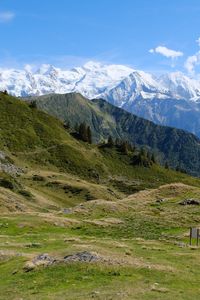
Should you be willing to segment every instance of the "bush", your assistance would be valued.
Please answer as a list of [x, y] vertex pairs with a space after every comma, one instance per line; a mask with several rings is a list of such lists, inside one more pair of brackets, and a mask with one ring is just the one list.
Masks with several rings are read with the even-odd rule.
[[4, 178], [0, 178], [0, 186], [11, 190], [14, 190], [15, 186], [14, 186], [13, 182], [8, 179]]
[[32, 196], [32, 195], [29, 191], [25, 190], [19, 190], [19, 195], [20, 193], [23, 197], [24, 196], [28, 198], [31, 198]]
[[139, 154], [133, 156], [132, 159], [132, 163], [134, 166], [138, 166], [149, 167], [147, 168], [151, 167], [152, 163], [152, 161], [148, 159], [148, 157], [147, 156], [142, 154], [143, 153], [139, 153]]
[[33, 101], [31, 101], [29, 107], [35, 109], [37, 108], [37, 104], [35, 100]]
[[33, 175], [32, 179], [35, 181], [40, 181], [44, 182], [45, 180], [45, 178], [43, 176], [39, 175], [35, 174], [37, 175]]

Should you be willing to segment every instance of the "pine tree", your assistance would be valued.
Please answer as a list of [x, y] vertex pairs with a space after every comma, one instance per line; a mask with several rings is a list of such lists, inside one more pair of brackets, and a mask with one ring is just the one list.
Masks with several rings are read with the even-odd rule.
[[125, 154], [128, 154], [128, 143], [125, 141], [123, 141], [121, 145], [121, 152]]
[[113, 147], [114, 146], [114, 142], [112, 136], [109, 136], [108, 141], [107, 143], [109, 147]]
[[116, 146], [120, 145], [120, 141], [119, 138], [116, 138], [115, 140], [115, 144]]
[[151, 160], [151, 154], [148, 150], [147, 154], [147, 158], [150, 162]]
[[74, 129], [77, 134], [79, 131], [79, 127], [78, 123], [76, 123]]
[[92, 144], [92, 135], [91, 130], [89, 125], [87, 128], [87, 142], [90, 144]]
[[145, 158], [146, 160], [147, 158], [147, 152], [145, 148], [141, 148], [140, 153], [141, 157]]
[[87, 129], [87, 127], [85, 123], [81, 123], [79, 127], [79, 133], [78, 131], [80, 139], [85, 142], [88, 142]]
[[34, 99], [32, 102], [31, 100], [29, 107], [30, 105], [30, 108], [36, 109], [37, 107], [37, 103]]
[[135, 150], [135, 146], [133, 144], [129, 144], [130, 148], [129, 150], [132, 152], [136, 151]]
[[151, 157], [151, 161], [154, 163], [156, 163], [156, 161], [154, 153], [153, 153]]

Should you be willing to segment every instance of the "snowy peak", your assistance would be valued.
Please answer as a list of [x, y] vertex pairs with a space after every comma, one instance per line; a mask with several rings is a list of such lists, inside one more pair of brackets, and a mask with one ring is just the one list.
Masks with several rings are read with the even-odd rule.
[[151, 100], [156, 98], [161, 100], [170, 98], [191, 100], [196, 101], [200, 99], [200, 82], [190, 78], [180, 72], [165, 74], [157, 78], [151, 74], [142, 71], [138, 71], [124, 65], [104, 64], [98, 62], [90, 61], [82, 66], [67, 70], [60, 69], [48, 64], [41, 65], [35, 72], [31, 66], [26, 66], [24, 70], [6, 69], [0, 69], [0, 90], [8, 89], [8, 92], [16, 96], [42, 95], [52, 93], [61, 93], [78, 92], [91, 99], [99, 97], [104, 98], [118, 106], [122, 107], [128, 102], [129, 104], [136, 100], [140, 99]]
[[159, 84], [155, 77], [153, 75], [146, 73], [142, 71], [134, 71], [121, 81], [118, 85], [114, 87], [110, 90], [107, 90], [103, 96], [116, 106], [122, 107], [128, 103], [129, 104], [137, 99], [146, 99], [150, 100], [154, 98], [164, 99], [170, 97], [170, 92]]
[[94, 98], [101, 95], [106, 90], [116, 85], [133, 71], [131, 68], [120, 65], [105, 65], [101, 63], [90, 61], [83, 66], [74, 68], [70, 70], [62, 70], [51, 65], [45, 64], [41, 65], [39, 69], [34, 72], [30, 66], [26, 66], [24, 70], [4, 69], [0, 69], [0, 90], [7, 89], [9, 93], [16, 96], [20, 96], [41, 95], [51, 93], [58, 93], [79, 92], [89, 98]]
[[170, 73], [162, 75], [159, 79], [159, 83], [174, 94], [175, 97], [178, 97], [186, 99], [197, 100], [200, 98], [200, 82], [194, 79], [192, 79], [180, 72], [173, 72], [175, 73]]
[[90, 61], [86, 63], [85, 63], [83, 67], [83, 69], [85, 69], [87, 71], [93, 71], [97, 70], [102, 69], [103, 66], [104, 65], [99, 62]]
[[40, 68], [34, 73], [37, 74], [44, 75], [48, 75], [52, 73], [52, 72], [56, 72], [56, 68], [54, 66], [46, 64], [41, 65]]
[[146, 73], [142, 71], [135, 71], [129, 75], [129, 80], [132, 85], [132, 88], [135, 89], [136, 92], [140, 92], [144, 91], [149, 92], [155, 91], [153, 92], [160, 91], [158, 92], [162, 91], [162, 89], [160, 85], [157, 82], [153, 75]]

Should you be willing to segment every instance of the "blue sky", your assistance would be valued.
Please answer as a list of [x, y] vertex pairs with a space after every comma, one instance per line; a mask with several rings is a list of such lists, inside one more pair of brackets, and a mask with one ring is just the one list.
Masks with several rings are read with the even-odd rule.
[[0, 34], [1, 38], [0, 49], [0, 66], [9, 67], [22, 67], [26, 64], [50, 63], [63, 68], [82, 64], [90, 59], [104, 62], [130, 65], [135, 68], [155, 72], [183, 70], [191, 73], [198, 72], [198, 66], [200, 62], [200, 47], [196, 41], [200, 36], [200, 0], [194, 0], [79, 0], [1, 0], [0, 5]]

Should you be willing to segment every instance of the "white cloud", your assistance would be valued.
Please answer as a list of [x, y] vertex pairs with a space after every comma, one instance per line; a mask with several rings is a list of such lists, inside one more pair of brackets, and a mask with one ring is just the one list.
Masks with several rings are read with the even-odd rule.
[[162, 55], [168, 58], [169, 58], [173, 59], [178, 57], [183, 56], [183, 52], [179, 51], [176, 51], [168, 48], [164, 46], [159, 46], [157, 47], [148, 51], [151, 53], [157, 53]]
[[[194, 75], [195, 74], [195, 70], [196, 66], [200, 65], [200, 51], [197, 52], [193, 55], [189, 56], [186, 60], [184, 64], [185, 69], [187, 70], [190, 75]], [[200, 48], [200, 37], [198, 38], [197, 38], [196, 42]]]
[[9, 11], [3, 11], [5, 12], [0, 11], [0, 23], [6, 23], [12, 21], [15, 16], [15, 14], [13, 12]]
[[198, 52], [191, 56], [189, 56], [185, 62], [184, 66], [191, 75], [194, 74], [195, 70], [194, 72], [196, 66], [199, 65], [200, 65], [200, 51], [198, 51]]

